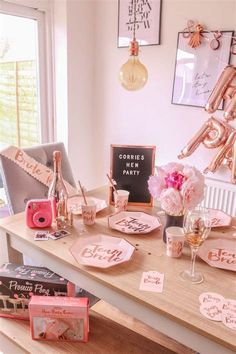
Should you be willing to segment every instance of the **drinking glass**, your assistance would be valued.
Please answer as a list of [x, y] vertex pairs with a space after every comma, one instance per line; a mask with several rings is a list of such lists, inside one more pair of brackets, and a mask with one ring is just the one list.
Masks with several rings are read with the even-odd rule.
[[[73, 226], [73, 212], [77, 212], [75, 213], [78, 214], [79, 209], [80, 211], [81, 205], [77, 204], [72, 204], [74, 205], [70, 205], [68, 209], [69, 213], [71, 213], [71, 219], [72, 217], [71, 226]], [[80, 235], [84, 235], [84, 232], [85, 234], [87, 230], [86, 229], [83, 224], [83, 222], [82, 222], [81, 222], [78, 227], [77, 225], [77, 230], [79, 234]]]
[[195, 209], [188, 212], [187, 213], [184, 218], [183, 227], [186, 241], [189, 245], [191, 250], [191, 265], [190, 270], [184, 270], [180, 275], [183, 279], [191, 282], [192, 283], [199, 283], [203, 282], [203, 275], [199, 272], [195, 272], [195, 261], [198, 250], [204, 241], [208, 236], [210, 232], [211, 226], [210, 218], [208, 209], [203, 208], [198, 208], [200, 209]]

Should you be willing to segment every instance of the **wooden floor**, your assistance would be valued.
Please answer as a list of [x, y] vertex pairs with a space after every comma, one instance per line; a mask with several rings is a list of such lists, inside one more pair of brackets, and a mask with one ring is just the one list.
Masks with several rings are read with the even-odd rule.
[[194, 352], [136, 320], [132, 319], [113, 307], [100, 300], [90, 311], [90, 327], [89, 340], [87, 343], [55, 342], [42, 342], [32, 340], [29, 329], [29, 322], [4, 318], [0, 318], [0, 350], [5, 354], [65, 354], [63, 353], [99, 354], [172, 354], [176, 353], [181, 354], [193, 354]]

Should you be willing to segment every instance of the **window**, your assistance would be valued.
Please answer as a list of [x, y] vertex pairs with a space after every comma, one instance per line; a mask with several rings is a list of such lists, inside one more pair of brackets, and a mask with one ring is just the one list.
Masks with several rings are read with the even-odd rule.
[[48, 118], [48, 93], [46, 69], [46, 57], [45, 14], [41, 11], [13, 4], [0, 0], [0, 148], [6, 145], [13, 145], [21, 147], [31, 146], [37, 144], [50, 141], [52, 138], [50, 134], [52, 123]]

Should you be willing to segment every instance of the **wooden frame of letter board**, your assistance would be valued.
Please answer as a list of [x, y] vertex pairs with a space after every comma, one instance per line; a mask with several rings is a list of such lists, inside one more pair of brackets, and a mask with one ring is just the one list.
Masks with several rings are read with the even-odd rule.
[[[153, 206], [153, 199], [148, 189], [148, 185], [147, 183], [149, 176], [154, 174], [155, 162], [155, 158], [156, 146], [128, 145], [113, 145], [112, 143], [110, 154], [110, 175], [113, 180], [117, 183], [116, 186], [117, 189], [124, 189], [130, 191], [129, 201], [128, 205]], [[140, 200], [140, 197], [136, 199], [134, 195], [132, 198], [132, 188], [130, 188], [132, 181], [136, 176], [129, 176], [118, 175], [117, 169], [119, 160], [115, 158], [115, 153], [121, 154], [129, 155], [127, 154], [140, 155], [144, 154], [147, 158], [147, 152], [149, 149], [151, 152], [151, 157], [148, 161], [149, 165], [144, 167], [148, 168], [148, 172], [145, 176], [145, 178], [142, 182], [139, 177], [139, 182], [135, 187], [142, 191], [146, 191], [144, 200]], [[110, 185], [109, 196], [109, 200], [110, 204], [114, 204], [113, 195], [113, 189]], [[137, 162], [139, 163], [143, 161], [131, 160], [122, 160], [120, 161], [133, 162]], [[140, 176], [142, 178], [142, 172]], [[148, 200], [146, 199], [148, 195]]]

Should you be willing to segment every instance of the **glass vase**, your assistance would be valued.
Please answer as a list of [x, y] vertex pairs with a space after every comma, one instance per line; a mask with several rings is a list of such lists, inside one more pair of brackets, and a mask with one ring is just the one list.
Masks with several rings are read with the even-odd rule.
[[163, 240], [166, 244], [166, 228], [173, 226], [183, 227], [183, 223], [184, 215], [178, 215], [178, 216], [166, 214], [166, 222], [163, 231]]

